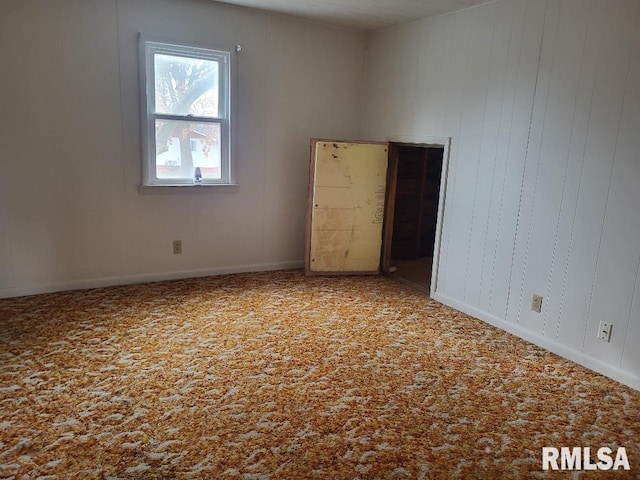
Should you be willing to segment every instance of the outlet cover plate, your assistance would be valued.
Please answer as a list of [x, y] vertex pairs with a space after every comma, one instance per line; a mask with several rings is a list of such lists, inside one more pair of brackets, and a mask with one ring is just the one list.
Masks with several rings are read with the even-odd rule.
[[599, 328], [597, 338], [606, 342], [610, 342], [612, 330], [613, 325], [610, 323], [601, 321], [599, 324]]
[[534, 294], [532, 298], [531, 309], [533, 311], [539, 313], [541, 313], [542, 307], [543, 297], [536, 294]]

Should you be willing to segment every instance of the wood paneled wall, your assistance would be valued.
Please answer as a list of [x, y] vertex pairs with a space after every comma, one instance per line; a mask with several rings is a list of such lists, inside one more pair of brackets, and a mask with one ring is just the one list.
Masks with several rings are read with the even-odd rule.
[[[640, 293], [637, 285], [640, 250], [640, 0], [501, 0], [476, 8], [374, 33], [369, 40], [364, 137], [392, 141], [394, 137], [447, 136], [452, 138], [437, 298], [640, 389], [640, 329]], [[615, 325], [610, 344], [595, 338], [601, 319]], [[529, 306], [534, 292], [544, 297], [542, 313], [534, 313]]]

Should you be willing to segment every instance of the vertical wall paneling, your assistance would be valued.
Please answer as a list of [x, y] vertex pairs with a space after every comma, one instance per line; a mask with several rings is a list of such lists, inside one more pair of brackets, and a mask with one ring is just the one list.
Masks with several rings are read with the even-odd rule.
[[[611, 364], [620, 364], [631, 311], [638, 266], [637, 261], [640, 251], [640, 164], [639, 160], [640, 144], [639, 136], [640, 128], [640, 2], [625, 2], [621, 14], [626, 14], [625, 23], [615, 23], [621, 28], [616, 43], [620, 56], [618, 70], [620, 77], [621, 110], [617, 119], [617, 136], [610, 152], [612, 166], [606, 201], [606, 209], [601, 232], [589, 314], [585, 338], [584, 351], [590, 355]], [[596, 337], [600, 320], [613, 323], [615, 333], [611, 337], [610, 343], [599, 341]], [[616, 18], [617, 22], [622, 22], [622, 18]]]
[[[640, 213], [640, 192], [638, 188], [640, 184], [640, 167], [638, 157], [640, 150], [640, 100], [638, 96], [640, 85], [640, 29], [636, 27], [632, 64], [627, 82], [628, 94], [625, 100], [625, 107], [618, 150], [620, 160], [616, 165], [615, 174], [612, 183], [612, 190], [624, 195], [617, 206], [620, 210], [610, 211], [616, 221], [625, 223], [623, 230], [627, 242], [622, 250], [625, 260], [632, 264], [630, 253], [631, 249], [636, 248], [636, 256], [640, 264], [640, 247], [637, 240], [640, 236], [638, 232], [638, 225]], [[614, 335], [624, 337], [623, 356], [621, 362], [622, 369], [640, 377], [640, 313], [640, 269], [637, 265], [636, 271], [632, 304], [626, 331], [620, 325]], [[625, 282], [628, 278], [629, 263], [621, 269]], [[621, 217], [629, 217], [628, 226], [626, 219]], [[597, 318], [593, 318], [594, 325]]]
[[[565, 299], [568, 290], [570, 299], [576, 285], [567, 281], [572, 248], [579, 190], [581, 182], [588, 129], [602, 36], [605, 27], [602, 19], [606, 14], [607, 0], [592, 0], [588, 6], [589, 16], [582, 50], [580, 71], [576, 87], [575, 105], [566, 160], [566, 168], [559, 211], [556, 221], [553, 248], [551, 255], [552, 260], [545, 300], [546, 307], [543, 312], [545, 327], [544, 335], [556, 341], [559, 339], [561, 327], [567, 331], [581, 331], [582, 322], [586, 315], [586, 303], [581, 307], [574, 304], [572, 308], [576, 314], [572, 319], [578, 323], [572, 324], [570, 319], [564, 315]], [[574, 348], [578, 348], [580, 339], [577, 335], [572, 337], [575, 341]]]
[[[630, 315], [625, 337], [625, 342], [623, 350], [623, 357], [621, 363], [621, 369], [640, 378], [640, 349], [637, 347], [640, 340], [640, 269], [639, 267], [636, 277], [634, 284], [634, 295]], [[639, 258], [639, 265], [640, 267], [640, 256]]]
[[527, 307], [527, 321], [535, 324], [539, 332], [548, 336], [555, 336], [555, 325], [546, 326], [547, 319], [555, 315], [549, 315], [549, 306], [556, 304], [561, 290], [551, 290], [551, 279], [557, 257], [559, 226], [569, 220], [561, 216], [567, 190], [567, 174], [569, 170], [568, 154], [571, 144], [580, 83], [583, 74], [583, 56], [591, 6], [581, 1], [564, 1], [561, 6], [558, 34], [555, 50], [556, 62], [552, 75], [547, 114], [545, 121], [545, 135], [541, 150], [540, 165], [545, 174], [539, 177], [538, 194], [535, 200], [532, 230], [533, 240], [529, 248], [530, 258], [535, 259], [525, 273], [522, 293], [528, 305], [533, 292], [541, 294], [545, 299], [542, 315], [533, 312]]
[[523, 176], [521, 182], [512, 264], [510, 276], [511, 293], [509, 300], [507, 317], [515, 318], [518, 324], [527, 318], [528, 307], [527, 300], [523, 298], [523, 286], [528, 260], [528, 251], [531, 240], [531, 232], [533, 217], [533, 207], [538, 191], [538, 180], [540, 173], [540, 154], [541, 146], [544, 135], [544, 122], [549, 104], [548, 92], [550, 88], [552, 71], [556, 60], [555, 43], [558, 32], [558, 19], [561, 3], [546, 1], [545, 18], [539, 65], [536, 77], [535, 95], [528, 133]]
[[474, 212], [467, 241], [467, 273], [464, 296], [468, 301], [488, 310], [488, 279], [485, 254], [489, 231], [492, 227], [490, 220], [492, 193], [496, 178], [496, 164], [503, 113], [503, 99], [507, 88], [506, 84], [509, 61], [509, 48], [513, 33], [513, 15], [517, 2], [511, 2], [500, 9], [497, 5], [493, 13], [494, 20], [489, 63], [489, 71], [482, 123], [482, 135], [478, 150], [476, 181], [473, 191]]
[[[466, 78], [468, 53], [467, 49], [468, 37], [473, 19], [472, 14], [468, 13], [451, 22], [447, 17], [443, 17], [444, 39], [442, 61], [439, 71], [439, 83], [430, 85], [425, 85], [421, 91], [432, 90], [431, 95], [439, 96], [442, 115], [434, 127], [434, 131], [440, 132], [444, 135], [457, 138], [450, 143], [449, 158], [449, 180], [447, 188], [447, 199], [445, 203], [445, 212], [452, 208], [449, 204], [451, 199], [455, 197], [456, 189], [453, 179], [457, 177], [459, 145], [457, 141], [464, 96], [455, 94], [464, 90], [464, 83]], [[451, 217], [445, 213], [443, 217], [441, 242], [439, 282], [439, 286], [444, 291], [448, 291], [454, 284], [447, 274], [447, 260], [449, 253]], [[424, 126], [420, 124], [414, 127], [414, 131]], [[428, 128], [425, 124], [425, 134]]]
[[513, 83], [509, 88], [513, 89], [513, 96], [504, 128], [504, 135], [500, 137], [500, 169], [494, 189], [499, 192], [496, 223], [494, 228], [493, 250], [489, 250], [491, 277], [490, 275], [489, 313], [505, 320], [510, 320], [506, 314], [510, 288], [509, 274], [512, 262], [515, 226], [517, 221], [518, 203], [521, 187], [528, 137], [528, 133], [539, 60], [545, 9], [545, 1], [523, 1], [518, 3], [514, 19], [514, 31], [520, 33], [512, 39], [510, 51], [510, 63], [512, 67]]
[[475, 182], [472, 173], [478, 170], [478, 153], [482, 138], [482, 130], [476, 127], [482, 124], [485, 110], [491, 53], [491, 49], [484, 47], [492, 42], [495, 18], [494, 8], [471, 10], [466, 14], [473, 17], [471, 29], [467, 35], [464, 84], [462, 86], [462, 100], [458, 131], [453, 137], [452, 145], [453, 187], [445, 207], [457, 213], [449, 217], [451, 222], [447, 230], [446, 270], [445, 275], [447, 289], [456, 295], [464, 295], [464, 287], [468, 277], [467, 266], [467, 230], [471, 224], [474, 212], [473, 195]]
[[[521, 297], [522, 303], [520, 324], [539, 334], [545, 334], [550, 301], [552, 297], [558, 297], [558, 291], [550, 291], [549, 280], [557, 248], [557, 232], [559, 223], [563, 221], [559, 216], [562, 208], [568, 163], [567, 156], [572, 136], [572, 126], [576, 109], [576, 103], [590, 8], [584, 8], [584, 2], [580, 0], [570, 0], [561, 3], [557, 25], [557, 35], [554, 42], [553, 65], [550, 76], [538, 153], [535, 192], [531, 205], [526, 246], [526, 256], [529, 260], [522, 272]], [[531, 311], [530, 302], [534, 293], [544, 296], [543, 309], [541, 314]]]
[[[572, 125], [571, 142], [569, 148], [567, 179], [563, 192], [564, 196], [560, 216], [554, 267], [550, 275], [549, 282], [550, 296], [545, 314], [547, 318], [547, 334], [560, 343], [576, 350], [582, 350], [582, 334], [587, 313], [588, 304], [586, 295], [588, 286], [580, 280], [588, 275], [588, 266], [580, 260], [585, 258], [584, 248], [587, 246], [581, 241], [574, 242], [574, 238], [579, 238], [582, 232], [578, 224], [578, 206], [581, 196], [588, 195], [582, 188], [582, 183], [587, 145], [587, 139], [591, 124], [591, 117], [599, 60], [603, 54], [602, 39], [605, 32], [606, 23], [602, 19], [606, 17], [608, 0], [594, 0], [591, 6], [576, 102], [576, 111]], [[554, 332], [552, 322], [556, 323]]]
[[[638, 37], [640, 4], [637, 0], [500, 0], [479, 7], [372, 34], [369, 56], [399, 56], [395, 63], [415, 59], [384, 42], [392, 34], [396, 47], [410, 41], [421, 43], [419, 80], [415, 86], [415, 102], [406, 117], [394, 110], [392, 118], [405, 118], [391, 129], [385, 116], [364, 115], [364, 136], [385, 141], [392, 135], [437, 135], [451, 138], [450, 167], [435, 298], [640, 389], [640, 355], [635, 347], [640, 341], [640, 296], [637, 277], [640, 254], [640, 162], [640, 74]], [[384, 104], [391, 108], [404, 102], [403, 82], [388, 76], [382, 61], [368, 65], [365, 111], [378, 113], [376, 94], [385, 91]], [[615, 325], [611, 343], [595, 340], [598, 322], [606, 318]], [[531, 295], [536, 293], [545, 297], [541, 314], [530, 311]], [[428, 63], [440, 61], [438, 75], [428, 69]]]
[[558, 328], [558, 341], [582, 352], [587, 333], [587, 320], [592, 303], [596, 266], [604, 222], [608, 193], [612, 178], [614, 155], [621, 118], [632, 47], [631, 39], [635, 30], [637, 2], [619, 0], [606, 2], [606, 8], [600, 21], [605, 24], [601, 39], [594, 86], [590, 107], [588, 129], [585, 141], [579, 189], [566, 275], [566, 289], [564, 293], [562, 325]]

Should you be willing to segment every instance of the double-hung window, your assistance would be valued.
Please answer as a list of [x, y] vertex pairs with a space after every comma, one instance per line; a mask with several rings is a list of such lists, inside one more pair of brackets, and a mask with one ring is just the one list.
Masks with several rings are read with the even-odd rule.
[[152, 41], [140, 38], [143, 102], [142, 122], [143, 140], [143, 184], [149, 186], [209, 184], [233, 184], [233, 174], [231, 160], [231, 52], [200, 47]]

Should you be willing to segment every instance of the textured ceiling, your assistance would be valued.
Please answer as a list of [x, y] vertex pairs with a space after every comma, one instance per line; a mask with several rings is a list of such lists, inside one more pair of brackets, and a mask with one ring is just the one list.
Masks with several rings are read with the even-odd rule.
[[437, 15], [463, 9], [471, 6], [489, 2], [486, 0], [314, 0], [217, 0], [226, 3], [249, 7], [279, 13], [303, 17], [319, 21], [332, 23], [344, 26], [366, 30], [374, 30], [408, 22], [429, 16]]

